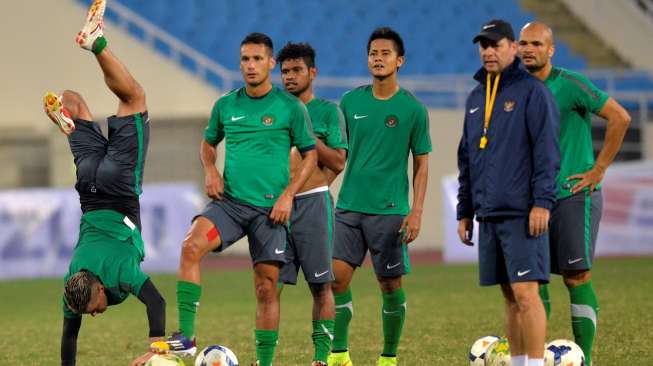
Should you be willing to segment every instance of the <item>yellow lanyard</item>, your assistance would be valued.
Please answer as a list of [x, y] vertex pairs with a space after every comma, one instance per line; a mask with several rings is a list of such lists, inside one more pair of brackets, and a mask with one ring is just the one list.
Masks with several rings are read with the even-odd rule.
[[486, 146], [488, 141], [487, 134], [494, 105], [499, 84], [500, 74], [496, 76], [493, 87], [491, 93], [490, 91], [491, 77], [489, 73], [487, 74], [486, 89], [486, 95], [485, 112], [484, 121], [483, 134], [480, 140], [479, 148], [483, 150]]

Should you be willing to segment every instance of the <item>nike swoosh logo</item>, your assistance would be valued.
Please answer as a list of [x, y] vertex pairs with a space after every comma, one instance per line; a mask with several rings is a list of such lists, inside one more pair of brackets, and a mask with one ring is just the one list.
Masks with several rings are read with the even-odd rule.
[[322, 276], [328, 273], [329, 272], [327, 269], [327, 271], [320, 273], [315, 272], [314, 275], [317, 278]]
[[497, 25], [493, 24], [491, 24], [483, 26], [483, 30], [484, 30], [495, 27]]
[[393, 265], [388, 264], [386, 267], [388, 269], [392, 269], [400, 265], [402, 263], [400, 262], [397, 263]]
[[368, 117], [368, 115], [362, 115], [354, 114], [354, 118], [355, 120], [362, 119]]
[[246, 117], [247, 116], [241, 116], [235, 117], [237, 116], [232, 116], [231, 119], [232, 122], [234, 122], [242, 119]]
[[570, 258], [568, 261], [568, 264], [572, 264], [577, 263], [583, 260], [583, 258], [579, 258], [575, 259], [572, 260]]
[[383, 313], [386, 314], [395, 314], [400, 312], [400, 310], [392, 311], [387, 311], [384, 309], [383, 308]]
[[529, 270], [523, 271], [518, 271], [517, 274], [520, 278], [521, 277], [531, 272], [530, 268]]
[[478, 110], [479, 110], [480, 107], [475, 107], [477, 108], [473, 108], [469, 110], [469, 113], [472, 114], [476, 112]]
[[286, 251], [284, 250], [280, 250], [275, 248], [275, 254], [282, 254]]

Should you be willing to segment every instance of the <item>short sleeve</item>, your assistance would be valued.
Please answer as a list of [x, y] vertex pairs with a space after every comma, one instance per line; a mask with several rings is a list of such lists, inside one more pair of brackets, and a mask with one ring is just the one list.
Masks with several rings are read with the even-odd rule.
[[413, 155], [420, 155], [430, 153], [432, 150], [429, 128], [429, 118], [427, 110], [421, 104], [414, 114], [413, 127], [411, 133], [410, 147]]
[[220, 111], [221, 99], [214, 104], [212, 109], [208, 124], [205, 130], [204, 135], [205, 141], [212, 145], [217, 145], [224, 137], [224, 130], [223, 125], [220, 119]]
[[297, 101], [296, 103], [291, 103], [291, 107], [292, 109], [290, 125], [291, 133], [292, 145], [298, 148], [301, 153], [314, 149], [315, 145], [315, 138], [312, 129], [310, 117], [306, 108], [301, 102]]
[[576, 73], [569, 73], [568, 78], [579, 88], [579, 93], [576, 93], [577, 97], [577, 103], [585, 109], [595, 114], [601, 110], [607, 101], [609, 97], [607, 94], [595, 86], [586, 76]]
[[119, 286], [122, 291], [128, 292], [136, 296], [138, 296], [140, 292], [141, 288], [149, 276], [143, 272], [140, 267], [140, 262], [136, 260], [130, 260], [122, 263], [119, 276]]
[[327, 128], [326, 145], [334, 149], [348, 149], [348, 145], [345, 120], [343, 113], [335, 103], [329, 111], [327, 119]]

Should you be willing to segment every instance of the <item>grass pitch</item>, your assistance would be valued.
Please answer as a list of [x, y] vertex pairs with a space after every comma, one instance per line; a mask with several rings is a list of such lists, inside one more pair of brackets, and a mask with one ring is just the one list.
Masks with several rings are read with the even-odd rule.
[[[471, 265], [423, 265], [413, 267], [413, 273], [404, 279], [408, 303], [408, 312], [399, 352], [400, 365], [466, 365], [469, 347], [476, 338], [490, 334], [503, 335], [503, 305], [499, 288], [479, 288], [477, 269]], [[595, 261], [594, 281], [601, 307], [594, 359], [599, 366], [651, 365], [651, 340], [653, 336], [653, 258], [605, 259]], [[58, 365], [62, 321], [61, 306], [62, 279], [57, 279], [0, 282], [0, 342], [3, 346], [0, 358], [6, 365]], [[237, 354], [241, 365], [249, 365], [255, 358], [253, 327], [255, 308], [252, 274], [250, 270], [221, 271], [203, 273], [203, 291], [197, 325], [199, 348], [211, 344], [224, 344]], [[147, 349], [147, 321], [143, 305], [133, 296], [127, 301], [94, 318], [85, 315], [78, 343], [78, 365], [125, 365]], [[350, 330], [350, 343], [353, 362], [358, 366], [373, 365], [382, 348], [381, 303], [378, 287], [370, 267], [357, 270], [352, 287], [355, 313]], [[302, 280], [298, 286], [285, 288], [282, 300], [282, 316], [275, 365], [289, 366], [310, 364], [313, 351], [311, 340], [311, 301], [307, 286]], [[570, 324], [568, 297], [559, 277], [554, 276], [551, 287], [552, 312], [547, 339], [562, 338], [573, 339]], [[167, 300], [167, 332], [177, 328], [177, 312], [175, 302], [175, 277], [171, 275], [155, 275], [152, 279]], [[187, 359], [186, 364], [192, 366], [194, 360]]]

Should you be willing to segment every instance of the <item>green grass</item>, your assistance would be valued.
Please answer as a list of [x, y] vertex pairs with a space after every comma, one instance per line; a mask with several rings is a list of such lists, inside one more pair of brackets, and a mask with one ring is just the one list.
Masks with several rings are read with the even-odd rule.
[[[476, 266], [462, 265], [416, 266], [404, 282], [408, 299], [408, 314], [399, 351], [401, 365], [465, 365], [468, 348], [476, 338], [489, 334], [504, 334], [502, 301], [498, 287], [479, 288]], [[601, 306], [598, 336], [594, 358], [597, 364], [608, 366], [651, 364], [651, 341], [653, 334], [653, 261], [649, 258], [597, 260], [593, 278]], [[63, 283], [58, 279], [0, 282], [0, 342], [4, 346], [0, 357], [5, 365], [58, 365], [61, 322], [60, 296]], [[251, 270], [221, 272], [204, 272], [203, 291], [197, 325], [200, 347], [211, 343], [224, 344], [236, 352], [242, 365], [248, 365], [255, 358], [253, 332], [255, 308]], [[144, 308], [137, 299], [132, 297], [124, 303], [95, 318], [85, 317], [80, 334], [78, 349], [78, 365], [127, 365], [131, 359], [145, 351], [147, 346], [147, 323]], [[379, 291], [370, 269], [364, 268], [356, 272], [353, 284], [355, 313], [350, 330], [351, 355], [356, 366], [373, 365], [382, 347]], [[307, 286], [303, 282], [298, 286], [285, 288], [282, 303], [282, 318], [275, 365], [309, 365], [312, 354], [310, 311], [311, 301]], [[572, 338], [567, 292], [557, 276], [550, 287], [553, 311], [547, 339]], [[170, 275], [156, 275], [153, 280], [167, 300], [168, 331], [177, 328], [177, 313], [175, 303], [175, 277]]]

